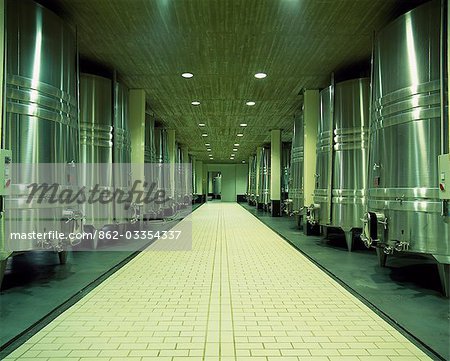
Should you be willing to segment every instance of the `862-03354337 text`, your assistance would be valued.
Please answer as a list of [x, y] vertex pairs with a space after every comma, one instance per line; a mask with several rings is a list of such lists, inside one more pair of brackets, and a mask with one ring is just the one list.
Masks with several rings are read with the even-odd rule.
[[10, 240], [80, 240], [97, 239], [104, 240], [118, 240], [122, 239], [133, 240], [150, 240], [157, 239], [170, 240], [179, 239], [183, 231], [175, 230], [164, 231], [154, 230], [138, 230], [121, 232], [113, 230], [109, 231], [95, 230], [92, 232], [80, 232], [66, 233], [58, 231], [36, 232], [37, 231], [27, 232], [10, 232]]

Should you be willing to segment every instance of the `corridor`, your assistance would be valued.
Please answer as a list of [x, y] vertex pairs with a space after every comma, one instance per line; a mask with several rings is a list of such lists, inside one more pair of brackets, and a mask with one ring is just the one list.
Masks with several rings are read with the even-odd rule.
[[429, 359], [426, 355], [391, 326], [241, 206], [234, 203], [206, 203], [174, 228], [183, 230], [183, 223], [192, 222], [192, 251], [166, 251], [149, 249], [135, 258], [8, 356], [5, 360], [143, 360], [177, 361], [182, 360], [237, 360], [242, 361], [339, 360], [408, 361]]

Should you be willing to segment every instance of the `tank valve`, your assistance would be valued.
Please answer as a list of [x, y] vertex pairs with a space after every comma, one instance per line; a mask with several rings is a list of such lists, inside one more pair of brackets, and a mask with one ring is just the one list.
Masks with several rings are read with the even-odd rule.
[[135, 224], [135, 223], [139, 222], [140, 218], [140, 209], [142, 206], [142, 204], [138, 204], [133, 202], [131, 205], [131, 207], [133, 211], [133, 213], [131, 217], [130, 222], [131, 224]]
[[409, 242], [397, 241], [394, 247], [397, 252], [406, 251], [409, 249]]
[[320, 205], [316, 204], [311, 204], [307, 209], [307, 213], [306, 218], [307, 222], [313, 226], [317, 225], [318, 224], [318, 220], [316, 218], [316, 211], [320, 209]]

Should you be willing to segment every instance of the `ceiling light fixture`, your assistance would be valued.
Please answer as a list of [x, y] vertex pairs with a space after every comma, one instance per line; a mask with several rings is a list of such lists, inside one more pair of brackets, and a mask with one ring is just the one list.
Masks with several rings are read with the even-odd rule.
[[207, 137], [209, 135], [207, 133], [203, 133], [202, 135], [203, 137]]
[[242, 163], [246, 163], [246, 161], [244, 160], [242, 160]]
[[247, 101], [246, 104], [248, 106], [254, 106], [256, 103], [253, 101]]
[[210, 145], [210, 143], [205, 143], [205, 146], [209, 147]]
[[207, 125], [204, 123], [199, 123], [198, 126], [200, 127], [204, 127]]
[[247, 123], [241, 123], [240, 126], [243, 127], [247, 127]]
[[245, 135], [241, 133], [238, 133], [237, 135], [238, 137], [242, 137]]
[[200, 102], [198, 101], [192, 101], [191, 104], [195, 106], [201, 105], [200, 104]]
[[263, 79], [263, 78], [267, 77], [267, 74], [262, 72], [258, 73], [257, 73], [253, 76], [255, 76], [255, 78], [259, 79]]
[[[186, 79], [191, 78], [194, 76], [192, 73], [186, 72], [184, 74], [183, 72], [181, 76], [184, 78], [188, 78]], [[256, 75], [255, 76], [256, 78]]]
[[235, 143], [234, 146], [237, 147], [239, 146], [239, 143]]
[[210, 152], [213, 150], [210, 148], [208, 148], [207, 151]]
[[234, 148], [233, 151], [235, 152], [239, 149], [236, 148]]

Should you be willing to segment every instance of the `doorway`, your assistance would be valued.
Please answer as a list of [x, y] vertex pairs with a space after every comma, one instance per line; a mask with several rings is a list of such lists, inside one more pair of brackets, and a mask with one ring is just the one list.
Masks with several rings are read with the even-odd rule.
[[208, 173], [208, 201], [220, 201], [222, 198], [222, 173], [218, 171], [211, 171], [209, 172]]

